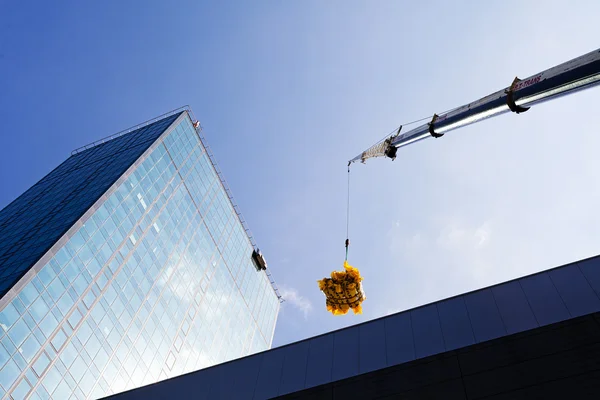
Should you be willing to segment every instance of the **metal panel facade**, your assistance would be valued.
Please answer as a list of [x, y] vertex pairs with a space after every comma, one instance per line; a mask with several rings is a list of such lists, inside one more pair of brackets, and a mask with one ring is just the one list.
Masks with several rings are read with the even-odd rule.
[[[445, 300], [309, 339], [231, 362], [231, 366], [263, 358], [258, 376], [254, 371], [250, 371], [242, 389], [232, 394], [232, 398], [259, 400], [309, 388], [355, 376], [371, 371], [401, 364], [431, 355], [465, 347], [581, 315], [598, 311], [600, 299], [597, 291], [600, 280], [600, 256]], [[119, 400], [142, 399], [159, 399], [150, 391], [135, 390], [115, 397]], [[179, 387], [177, 378], [155, 386], [168, 385], [172, 397], [185, 394]], [[226, 366], [219, 365], [187, 376], [200, 378]], [[410, 377], [405, 377], [408, 383], [412, 382]], [[258, 361], [252, 361], [255, 367]]]
[[519, 281], [513, 281], [491, 288], [502, 319], [506, 328], [508, 334], [511, 334], [538, 327], [537, 321], [524, 293]]
[[334, 333], [334, 344], [332, 378], [332, 380], [338, 380], [359, 374], [359, 329], [347, 329], [345, 330], [341, 330]]
[[570, 315], [563, 301], [548, 274], [545, 272], [519, 280], [524, 291], [528, 301], [540, 326], [546, 325], [567, 319]]
[[415, 350], [412, 326], [411, 317], [409, 312], [405, 312], [388, 316], [384, 320], [386, 331], [386, 341], [387, 361], [389, 365], [394, 365], [413, 360], [415, 359]]
[[488, 288], [465, 295], [464, 296], [476, 341], [480, 342], [493, 339], [505, 335], [506, 331], [502, 321], [491, 290]]
[[324, 335], [313, 338], [309, 340], [309, 350], [305, 382], [305, 386], [307, 385], [310, 387], [317, 386], [324, 383], [330, 382], [332, 379], [333, 355], [333, 335]]
[[386, 337], [384, 320], [379, 319], [368, 323], [359, 325], [359, 358], [360, 374], [387, 367], [386, 354]]
[[475, 343], [473, 331], [464, 298], [462, 296], [439, 302], [437, 306], [440, 317], [445, 344], [447, 350], [454, 349], [470, 345]]

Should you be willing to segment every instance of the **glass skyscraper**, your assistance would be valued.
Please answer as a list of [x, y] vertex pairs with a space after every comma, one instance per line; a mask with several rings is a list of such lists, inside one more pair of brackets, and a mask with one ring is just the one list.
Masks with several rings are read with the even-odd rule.
[[270, 348], [279, 306], [279, 297], [268, 271], [256, 259], [255, 248], [197, 129], [189, 109], [173, 112], [123, 133], [76, 151], [63, 163], [0, 212], [0, 398], [25, 399], [93, 399], [158, 381]]

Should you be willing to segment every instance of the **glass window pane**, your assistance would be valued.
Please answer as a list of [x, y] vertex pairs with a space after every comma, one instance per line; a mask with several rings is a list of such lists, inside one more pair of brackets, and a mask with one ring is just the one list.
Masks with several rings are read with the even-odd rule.
[[33, 282], [29, 282], [22, 290], [19, 295], [19, 297], [25, 306], [27, 307], [36, 299], [39, 294], [38, 291], [34, 285]]
[[46, 368], [49, 364], [50, 360], [49, 359], [45, 353], [42, 353], [36, 362], [34, 363], [33, 368], [35, 372], [36, 372], [38, 376], [41, 376]]
[[38, 273], [37, 276], [44, 285], [44, 286], [48, 286], [56, 274], [55, 273], [48, 264], [42, 268]]
[[57, 306], [60, 311], [62, 315], [66, 315], [71, 308], [74, 304], [74, 302], [69, 295], [64, 295], [57, 301]]
[[69, 324], [74, 328], [76, 327], [79, 322], [82, 318], [82, 316], [78, 309], [75, 309], [68, 319]]
[[60, 350], [62, 346], [65, 342], [67, 338], [67, 337], [64, 332], [60, 329], [59, 329], [54, 337], [51, 342], [55, 349], [58, 351]]
[[8, 336], [9, 336], [16, 347], [19, 347], [23, 342], [27, 336], [31, 332], [23, 319], [19, 319], [8, 332]]
[[0, 325], [6, 332], [20, 316], [13, 304], [9, 303], [0, 313]]
[[62, 380], [59, 384], [55, 390], [53, 394], [53, 398], [60, 399], [67, 399], [71, 395], [72, 391], [65, 380]]
[[2, 344], [0, 344], [0, 370], [8, 360], [10, 358], [10, 354], [8, 352]]
[[15, 362], [11, 358], [0, 371], [0, 385], [7, 391], [13, 383], [21, 372]]
[[30, 383], [33, 385], [34, 385], [38, 382], [38, 378], [31, 368], [28, 368], [26, 371], [25, 375]]
[[53, 393], [56, 388], [60, 382], [61, 378], [61, 374], [57, 371], [56, 367], [52, 367], [47, 371], [46, 375], [42, 381], [46, 389], [49, 393]]
[[63, 247], [58, 251], [54, 257], [54, 258], [60, 267], [63, 268], [67, 264], [70, 259], [70, 257], [67, 252], [65, 248]]
[[69, 240], [68, 246], [69, 246], [73, 253], [75, 253], [82, 247], [85, 242], [85, 241], [81, 235], [82, 234], [78, 231], [77, 233], [72, 236]]
[[19, 368], [20, 370], [24, 370], [27, 366], [27, 363], [23, 357], [20, 353], [21, 352], [18, 352], [12, 355], [13, 359]]
[[87, 369], [87, 365], [86, 364], [81, 357], [76, 357], [70, 369], [71, 374], [77, 383], [78, 382], [79, 382], [83, 376]]
[[77, 332], [77, 337], [81, 342], [81, 343], [85, 345], [89, 338], [92, 334], [92, 330], [89, 325], [89, 321], [85, 320]]
[[31, 389], [31, 385], [24, 379], [21, 380], [21, 381], [13, 391], [11, 396], [15, 399], [25, 399], [28, 393]]
[[58, 324], [58, 322], [52, 313], [48, 313], [41, 323], [39, 324], [41, 330], [47, 338], [48, 337], [49, 337]]
[[71, 368], [70, 367], [73, 362], [78, 355], [78, 350], [80, 346], [79, 341], [75, 338], [68, 343], [62, 351], [60, 355], [60, 360], [64, 363], [67, 368]]
[[42, 385], [39, 385], [35, 391], [36, 395], [42, 400], [46, 400], [50, 399], [50, 395]]
[[34, 302], [30, 308], [29, 311], [34, 319], [38, 322], [42, 320], [46, 315], [49, 311], [49, 309], [44, 300], [40, 297], [35, 301]]
[[92, 372], [88, 370], [80, 381], [79, 384], [80, 389], [85, 393], [90, 393], [96, 380], [93, 373]]
[[36, 339], [34, 335], [30, 335], [28, 339], [25, 341], [21, 347], [21, 353], [24, 358], [27, 362], [30, 362], [33, 357], [40, 348], [40, 345]]

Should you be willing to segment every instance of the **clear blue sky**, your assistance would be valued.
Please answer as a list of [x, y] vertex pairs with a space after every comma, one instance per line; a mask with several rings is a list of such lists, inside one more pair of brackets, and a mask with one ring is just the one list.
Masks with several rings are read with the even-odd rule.
[[0, 208], [7, 204], [70, 155], [70, 150], [188, 103], [201, 121], [220, 165], [287, 299], [280, 316], [273, 345], [279, 345], [600, 253], [599, 169], [596, 111], [600, 90], [593, 90], [537, 107], [524, 115], [508, 115], [400, 150], [396, 161], [378, 160], [352, 168], [351, 262], [364, 273], [367, 296], [363, 316], [330, 317], [315, 281], [342, 265], [345, 238], [346, 162], [399, 124], [460, 105], [509, 85], [515, 75], [524, 77], [597, 48], [599, 2], [445, 1], [434, 2], [368, 1], [221, 1], [217, 2], [175, 1], [36, 2], [0, 0]]

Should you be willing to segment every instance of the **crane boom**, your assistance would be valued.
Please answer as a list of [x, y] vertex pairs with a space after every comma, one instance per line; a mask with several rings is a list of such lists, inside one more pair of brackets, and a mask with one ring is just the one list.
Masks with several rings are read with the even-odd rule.
[[531, 106], [582, 90], [593, 87], [600, 84], [600, 49], [594, 51], [524, 79], [515, 78], [510, 86], [485, 97], [440, 115], [433, 114], [432, 121], [400, 134], [401, 126], [397, 133], [384, 141], [373, 146], [348, 162], [364, 161], [369, 158], [385, 156], [394, 159], [398, 148], [414, 143], [432, 136], [437, 138], [443, 136], [447, 132], [493, 117], [509, 112], [521, 113], [527, 111]]

